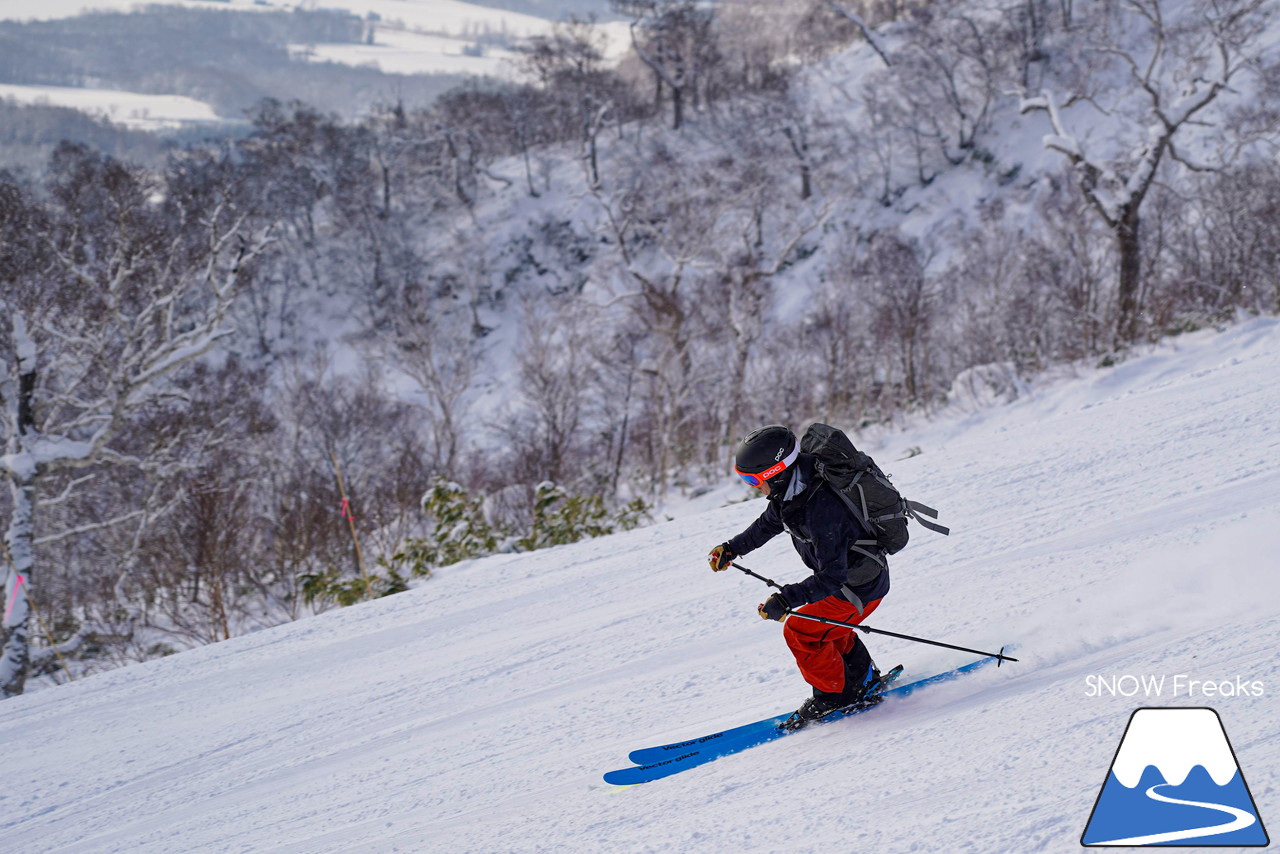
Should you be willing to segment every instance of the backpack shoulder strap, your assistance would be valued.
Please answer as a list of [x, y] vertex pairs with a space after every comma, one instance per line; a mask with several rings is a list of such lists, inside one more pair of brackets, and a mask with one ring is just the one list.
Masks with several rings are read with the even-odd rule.
[[[875, 529], [869, 519], [865, 499], [865, 495], [856, 483], [863, 473], [859, 472], [849, 486], [847, 490], [857, 489], [861, 503], [854, 501], [846, 490], [836, 488], [828, 483], [834, 493], [841, 499], [865, 533], [874, 535]], [[850, 547], [850, 551], [855, 551], [869, 557], [882, 567], [887, 567], [887, 562], [877, 538], [856, 540]]]
[[[869, 510], [866, 504], [865, 494], [858, 483], [864, 472], [858, 472], [845, 488], [838, 488], [828, 480], [827, 484], [846, 506], [865, 532], [869, 534], [875, 533], [869, 517]], [[856, 490], [859, 500], [855, 502], [849, 493]]]

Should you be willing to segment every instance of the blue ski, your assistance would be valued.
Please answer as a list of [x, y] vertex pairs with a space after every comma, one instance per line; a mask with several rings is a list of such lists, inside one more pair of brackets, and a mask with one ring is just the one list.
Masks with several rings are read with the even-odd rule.
[[[788, 735], [794, 731], [781, 729], [779, 725], [789, 717], [788, 713], [687, 741], [633, 751], [630, 756], [637, 766], [608, 772], [603, 776], [606, 782], [619, 786], [633, 785], [657, 780]], [[952, 680], [998, 660], [994, 656], [984, 658], [958, 668], [885, 690], [879, 696], [885, 699], [895, 696], [906, 697], [923, 686]], [[821, 722], [823, 723], [873, 710], [881, 703], [836, 712]]]
[[[637, 765], [648, 765], [686, 753], [691, 749], [708, 749], [715, 743], [722, 743], [760, 731], [764, 731], [777, 726], [788, 718], [789, 713], [780, 716], [757, 721], [737, 727], [685, 741], [634, 750], [628, 756], [629, 760]], [[902, 669], [900, 665], [885, 674], [883, 685], [875, 692], [875, 696], [881, 696], [885, 691], [887, 686], [893, 683], [901, 673]]]

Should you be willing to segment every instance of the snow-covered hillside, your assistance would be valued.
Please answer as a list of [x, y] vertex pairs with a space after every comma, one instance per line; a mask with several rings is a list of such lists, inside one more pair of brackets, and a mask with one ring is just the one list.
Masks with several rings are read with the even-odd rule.
[[[750, 502], [693, 512], [655, 527], [530, 554], [500, 556], [446, 568], [411, 592], [14, 699], [0, 705], [5, 784], [0, 795], [0, 838], [8, 852], [69, 852], [350, 851], [935, 851], [1074, 851], [1130, 714], [1137, 706], [1211, 706], [1220, 714], [1264, 822], [1280, 822], [1280, 670], [1274, 644], [1280, 628], [1280, 321], [1256, 318], [1223, 333], [1197, 332], [1115, 367], [1041, 385], [1006, 407], [963, 412], [884, 439], [873, 452], [908, 495], [939, 507], [955, 533], [944, 539], [920, 530], [894, 564], [894, 587], [871, 624], [981, 648], [1017, 642], [1021, 663], [986, 670], [848, 721], [814, 729], [652, 784], [620, 790], [602, 783], [601, 772], [627, 765], [627, 751], [792, 709], [805, 694], [776, 626], [754, 615], [764, 587], [739, 573], [711, 574], [706, 549], [747, 525], [761, 505]], [[920, 676], [970, 660], [965, 654], [883, 638], [870, 638], [876, 660]], [[801, 577], [788, 544], [777, 541], [742, 562], [781, 580]], [[1097, 686], [1166, 676], [1161, 695], [1113, 696]], [[1263, 683], [1263, 696], [1235, 690], [1240, 681]], [[714, 499], [746, 497], [738, 485], [726, 485]]]

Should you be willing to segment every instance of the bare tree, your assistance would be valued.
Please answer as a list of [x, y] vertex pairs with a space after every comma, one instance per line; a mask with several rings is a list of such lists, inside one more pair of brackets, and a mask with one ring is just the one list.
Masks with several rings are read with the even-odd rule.
[[[5, 285], [2, 397], [4, 405], [0, 430], [6, 453], [0, 457], [0, 470], [10, 481], [11, 511], [5, 542], [12, 560], [5, 587], [5, 645], [0, 664], [0, 688], [6, 697], [22, 693], [29, 665], [30, 591], [37, 578], [37, 511], [51, 475], [105, 465], [145, 468], [167, 452], [162, 443], [141, 454], [119, 441], [128, 424], [142, 413], [181, 399], [181, 390], [170, 382], [180, 367], [203, 355], [232, 332], [225, 319], [253, 261], [271, 244], [270, 226], [259, 222], [231, 185], [212, 186], [201, 199], [170, 197], [158, 203], [145, 177], [120, 164], [77, 149], [63, 149], [55, 166], [60, 212], [35, 224], [44, 229], [38, 265], [16, 269]], [[92, 525], [98, 529], [138, 517], [139, 510], [126, 510]], [[115, 211], [109, 220], [96, 217], [99, 207]]]
[[416, 387], [408, 397], [424, 418], [429, 441], [427, 453], [430, 465], [437, 474], [452, 478], [460, 477], [460, 464], [465, 445], [468, 412], [476, 391], [474, 387], [482, 368], [482, 339], [489, 330], [482, 322], [481, 311], [495, 297], [491, 291], [493, 278], [487, 256], [489, 250], [481, 233], [460, 228], [449, 233], [449, 241], [424, 254], [423, 267], [430, 271], [428, 276], [419, 271], [409, 272], [375, 312], [376, 330], [367, 342], [370, 356], [408, 377]]
[[[737, 240], [718, 253], [717, 271], [728, 302], [723, 317], [731, 336], [730, 355], [726, 380], [721, 386], [723, 405], [723, 442], [727, 445], [743, 433], [741, 401], [746, 398], [747, 376], [754, 348], [762, 337], [769, 312], [774, 280], [785, 265], [794, 259], [794, 252], [802, 240], [820, 227], [826, 215], [826, 210], [778, 210], [771, 202], [771, 186], [762, 180], [746, 200], [748, 206], [739, 217], [738, 229], [726, 230]], [[765, 227], [766, 214], [772, 214], [776, 222]]]
[[697, 97], [700, 86], [705, 86], [707, 77], [720, 58], [712, 27], [713, 13], [692, 0], [615, 0], [615, 6], [621, 11], [634, 17], [631, 27], [632, 44], [638, 56], [654, 74], [656, 99], [660, 104], [664, 87], [671, 92], [673, 129], [679, 130], [684, 123], [686, 104]]
[[867, 44], [875, 51], [886, 67], [891, 67], [894, 63], [888, 48], [867, 21], [863, 13], [852, 4], [841, 0], [824, 0], [825, 6], [836, 15], [853, 25]]
[[704, 272], [713, 266], [710, 250], [730, 204], [717, 187], [680, 171], [677, 164], [668, 160], [663, 181], [636, 181], [628, 189], [594, 194], [606, 219], [602, 231], [616, 249], [617, 292], [610, 305], [622, 305], [625, 318], [643, 342], [637, 349], [641, 379], [637, 393], [645, 413], [632, 434], [645, 433], [649, 452], [648, 472], [656, 495], [666, 488], [669, 470], [691, 461], [696, 445], [692, 423], [704, 414], [705, 407], [698, 404], [698, 389], [707, 378], [696, 369], [709, 350], [698, 343], [706, 340], [705, 314], [710, 304], [705, 291], [713, 279]]
[[461, 330], [454, 328], [442, 317], [438, 322], [424, 323], [415, 329], [409, 323], [394, 332], [395, 338], [379, 349], [381, 356], [412, 379], [418, 385], [414, 401], [425, 415], [427, 429], [431, 440], [429, 451], [433, 470], [445, 476], [456, 477], [459, 471], [460, 456], [465, 450], [466, 423], [478, 367], [474, 344], [466, 326]]
[[952, 164], [958, 164], [974, 149], [980, 136], [989, 126], [991, 110], [999, 92], [1001, 63], [998, 52], [1007, 39], [1000, 20], [981, 20], [965, 9], [939, 5], [924, 7], [911, 16], [909, 26], [902, 37], [901, 61], [896, 66], [898, 90], [913, 102], [917, 117], [936, 115], [937, 139], [944, 157]]
[[937, 295], [934, 283], [927, 271], [931, 258], [919, 244], [890, 232], [873, 235], [866, 255], [856, 271], [874, 308], [873, 332], [880, 346], [891, 355], [900, 373], [904, 390], [909, 401], [921, 401], [928, 390], [926, 382], [930, 367], [930, 336], [937, 314]]
[[541, 480], [560, 484], [577, 478], [571, 474], [569, 463], [583, 439], [581, 432], [586, 416], [586, 391], [592, 384], [591, 372], [593, 363], [587, 350], [586, 336], [589, 321], [582, 306], [572, 301], [558, 307], [549, 300], [530, 298], [524, 304], [521, 344], [518, 359], [520, 385], [518, 395], [523, 406], [509, 422], [507, 431], [510, 444], [518, 450], [517, 473], [532, 487]]
[[773, 89], [740, 96], [735, 101], [715, 138], [729, 152], [734, 152], [740, 158], [753, 161], [767, 172], [778, 163], [792, 161], [798, 177], [799, 199], [805, 202], [814, 196], [820, 171], [824, 165], [822, 156], [823, 118], [805, 102], [806, 91], [800, 86], [791, 86], [791, 81], [779, 79]]
[[1194, 194], [1180, 201], [1178, 218], [1173, 227], [1171, 258], [1166, 287], [1169, 303], [1185, 315], [1223, 317], [1239, 307], [1252, 312], [1280, 312], [1280, 191], [1280, 165], [1263, 161], [1224, 173], [1198, 176]]
[[606, 67], [603, 56], [606, 47], [604, 31], [595, 25], [594, 19], [582, 20], [571, 18], [555, 25], [551, 34], [534, 36], [516, 50], [522, 55], [521, 64], [547, 94], [546, 112], [553, 114], [556, 137], [563, 139], [577, 139], [580, 146], [580, 156], [591, 185], [596, 186], [600, 181], [599, 158], [599, 137], [610, 118], [620, 120], [636, 112], [628, 89], [614, 71]]
[[[1143, 307], [1142, 206], [1166, 157], [1194, 171], [1220, 167], [1219, 163], [1197, 160], [1181, 147], [1183, 139], [1206, 136], [1218, 120], [1208, 109], [1256, 65], [1259, 39], [1275, 6], [1262, 0], [1201, 0], [1175, 5], [1165, 0], [1122, 0], [1113, 18], [1102, 17], [1093, 33], [1067, 33], [1067, 41], [1082, 41], [1084, 50], [1079, 54], [1083, 72], [1061, 84], [1065, 92], [1045, 91], [1022, 100], [1022, 113], [1041, 111], [1049, 117], [1051, 134], [1045, 137], [1044, 146], [1063, 155], [1072, 166], [1078, 188], [1113, 234], [1118, 254], [1116, 344], [1127, 344], [1140, 336]], [[1124, 123], [1127, 145], [1097, 144], [1082, 135], [1100, 112]], [[1102, 84], [1112, 67], [1124, 71], [1121, 84], [1105, 89]]]

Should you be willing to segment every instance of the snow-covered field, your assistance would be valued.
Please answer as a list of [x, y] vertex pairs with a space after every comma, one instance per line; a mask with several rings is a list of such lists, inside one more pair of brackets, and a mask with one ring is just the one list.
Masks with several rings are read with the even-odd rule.
[[209, 104], [189, 97], [174, 95], [151, 95], [118, 90], [49, 86], [0, 84], [0, 100], [12, 100], [22, 104], [45, 104], [76, 109], [94, 116], [103, 117], [116, 124], [138, 130], [164, 130], [200, 123], [223, 121]]
[[[130, 12], [152, 4], [180, 6], [199, 9], [249, 12], [329, 9], [349, 13], [369, 21], [374, 34], [374, 44], [325, 44], [292, 46], [297, 54], [311, 60], [359, 66], [370, 65], [390, 74], [446, 73], [513, 77], [512, 52], [490, 46], [474, 56], [478, 37], [497, 34], [518, 38], [550, 33], [554, 22], [540, 17], [453, 0], [243, 0], [33, 0], [0, 0], [0, 20], [51, 20], [100, 11]], [[609, 56], [617, 60], [630, 45], [626, 23], [612, 22], [600, 24], [606, 36]]]
[[[619, 790], [600, 780], [634, 748], [687, 737], [794, 708], [805, 694], [775, 625], [754, 615], [765, 588], [742, 573], [711, 574], [703, 559], [709, 547], [746, 526], [761, 506], [751, 501], [686, 514], [646, 529], [530, 554], [500, 556], [446, 568], [411, 592], [0, 703], [5, 785], [0, 790], [0, 837], [6, 852], [123, 852], [876, 851], [1066, 852], [1076, 849], [1130, 713], [1140, 706], [1210, 706], [1220, 714], [1264, 823], [1280, 827], [1280, 671], [1275, 644], [1280, 625], [1280, 321], [1254, 318], [1223, 333], [1197, 332], [1114, 367], [1040, 384], [1011, 405], [951, 413], [869, 448], [908, 495], [940, 508], [954, 535], [943, 539], [920, 529], [894, 564], [894, 586], [871, 625], [982, 648], [1017, 642], [1020, 661], [929, 690], [861, 717], [801, 733], [652, 784]], [[965, 654], [874, 636], [868, 642], [880, 665], [906, 663], [909, 677], [970, 661]], [[774, 578], [794, 580], [802, 573], [788, 543], [777, 541], [742, 562]], [[1098, 694], [1098, 675], [1132, 688], [1126, 677], [1167, 677], [1160, 696]], [[1263, 683], [1263, 696], [1236, 694], [1238, 681]], [[745, 495], [727, 484], [711, 502]]]
[[[296, 8], [342, 10], [370, 21], [374, 44], [323, 44], [290, 46], [295, 56], [304, 60], [374, 67], [388, 74], [442, 73], [514, 77], [513, 52], [490, 46], [476, 52], [477, 37], [490, 32], [520, 37], [551, 32], [553, 23], [547, 19], [451, 0], [307, 0], [298, 3], [285, 0], [154, 0], [159, 4], [199, 9], [246, 12], [287, 11]], [[137, 130], [165, 130], [205, 121], [235, 121], [219, 117], [208, 103], [177, 95], [153, 95], [106, 89], [0, 84], [0, 99], [10, 98], [20, 103], [42, 103], [73, 108]], [[127, 13], [151, 4], [130, 0], [0, 0], [0, 20], [51, 20], [100, 11]], [[615, 52], [620, 51], [627, 31], [615, 24], [605, 25]]]
[[375, 29], [375, 44], [342, 44], [290, 45], [292, 56], [320, 62], [330, 62], [353, 66], [372, 66], [385, 73], [394, 74], [439, 73], [512, 77], [516, 73], [511, 61], [517, 58], [515, 53], [497, 48], [487, 48], [479, 56], [468, 51], [474, 46], [471, 41], [454, 37], [418, 33], [398, 28], [380, 26]]
[[455, 0], [140, 0], [0, 0], [0, 19], [21, 20], [46, 20], [76, 16], [97, 11], [131, 12], [152, 5], [180, 6], [208, 10], [223, 9], [233, 11], [288, 11], [297, 8], [308, 10], [330, 9], [345, 11], [363, 18], [372, 13], [385, 20], [398, 21], [418, 31], [470, 34], [487, 29], [508, 32], [514, 35], [527, 35], [542, 31], [549, 25], [545, 19]]

